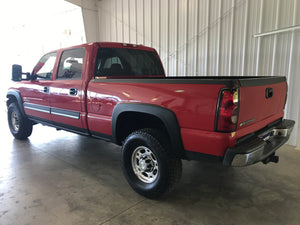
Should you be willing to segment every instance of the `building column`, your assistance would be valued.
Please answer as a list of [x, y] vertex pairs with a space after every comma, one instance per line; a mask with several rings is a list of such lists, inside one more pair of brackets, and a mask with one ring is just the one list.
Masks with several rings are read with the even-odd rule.
[[86, 37], [87, 42], [95, 42], [99, 41], [99, 26], [97, 0], [65, 0], [67, 1], [80, 7], [81, 7], [84, 25], [84, 26]]

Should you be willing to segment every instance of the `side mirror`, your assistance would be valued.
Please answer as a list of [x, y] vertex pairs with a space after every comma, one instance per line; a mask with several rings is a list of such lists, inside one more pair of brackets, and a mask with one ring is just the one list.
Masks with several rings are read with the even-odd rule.
[[22, 70], [22, 66], [20, 65], [15, 64], [13, 65], [12, 66], [12, 81], [16, 81], [29, 80], [33, 80], [37, 78], [31, 76], [30, 73], [23, 73]]
[[12, 66], [12, 81], [21, 81], [22, 79], [22, 66], [20, 65], [15, 64], [13, 65]]

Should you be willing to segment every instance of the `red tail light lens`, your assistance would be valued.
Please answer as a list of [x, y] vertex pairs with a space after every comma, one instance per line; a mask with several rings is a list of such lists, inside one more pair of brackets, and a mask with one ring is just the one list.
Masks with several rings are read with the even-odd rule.
[[224, 89], [226, 90], [221, 90], [221, 92], [219, 98], [218, 109], [217, 107], [216, 127], [215, 127], [217, 131], [226, 132], [231, 132], [236, 130], [238, 121], [239, 101], [239, 97], [238, 90], [234, 89], [233, 90], [229, 89]]

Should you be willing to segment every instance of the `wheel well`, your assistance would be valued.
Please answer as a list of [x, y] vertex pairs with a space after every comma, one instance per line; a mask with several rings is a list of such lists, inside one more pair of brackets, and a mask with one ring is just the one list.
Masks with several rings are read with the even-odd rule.
[[7, 95], [7, 99], [6, 104], [8, 108], [10, 104], [14, 102], [16, 103], [19, 108], [22, 115], [25, 116], [27, 115], [25, 114], [23, 106], [21, 97], [19, 93], [13, 91], [9, 91]]
[[16, 97], [12, 95], [8, 95], [10, 96], [7, 96], [8, 100], [6, 102], [7, 108], [11, 103], [16, 102], [17, 103], [18, 102]]
[[118, 144], [121, 144], [129, 134], [137, 130], [139, 130], [145, 128], [154, 128], [159, 130], [165, 133], [169, 137], [167, 130], [165, 126], [161, 120], [157, 117], [153, 115], [145, 113], [137, 112], [124, 112], [119, 115], [117, 120], [116, 129], [117, 131], [116, 136], [116, 140]]

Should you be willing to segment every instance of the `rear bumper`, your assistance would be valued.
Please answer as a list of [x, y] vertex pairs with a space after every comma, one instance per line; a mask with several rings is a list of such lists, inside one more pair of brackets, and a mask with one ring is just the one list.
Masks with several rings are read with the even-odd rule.
[[253, 164], [262, 161], [271, 155], [275, 153], [275, 151], [288, 141], [290, 135], [294, 126], [295, 122], [291, 120], [284, 120], [271, 127], [266, 129], [239, 143], [235, 146], [231, 148], [227, 149], [223, 160], [223, 164], [227, 166], [245, 166]]

